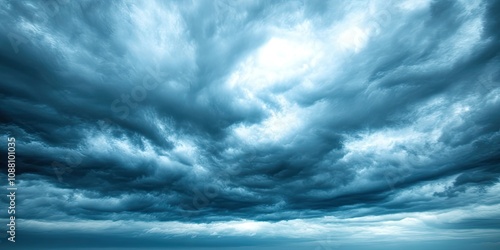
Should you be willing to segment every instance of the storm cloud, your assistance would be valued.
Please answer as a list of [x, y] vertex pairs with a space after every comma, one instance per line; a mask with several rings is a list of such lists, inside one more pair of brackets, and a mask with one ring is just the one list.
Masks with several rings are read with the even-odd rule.
[[[500, 21], [500, 1], [407, 0], [403, 1], [4, 1], [0, 8], [0, 136], [6, 145], [7, 137], [16, 137], [19, 221], [17, 247], [29, 249], [37, 239], [47, 249], [70, 246], [175, 248], [232, 247], [287, 249], [390, 249], [402, 246], [409, 248], [495, 249], [499, 246], [500, 186]], [[7, 207], [8, 198], [2, 195], [1, 207]], [[7, 171], [0, 172], [0, 177], [7, 181]], [[2, 218], [9, 218], [5, 209], [1, 210]], [[0, 244], [12, 247], [5, 238]]]

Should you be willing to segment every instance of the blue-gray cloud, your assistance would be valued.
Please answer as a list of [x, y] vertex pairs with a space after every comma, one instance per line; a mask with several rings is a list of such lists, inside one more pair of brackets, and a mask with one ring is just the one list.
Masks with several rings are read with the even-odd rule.
[[[335, 231], [333, 223], [345, 231], [335, 242], [341, 246], [359, 235], [397, 235], [396, 240], [405, 240], [394, 228], [408, 228], [407, 234], [422, 240], [461, 236], [465, 229], [475, 230], [467, 236], [468, 244], [494, 248], [499, 243], [492, 237], [500, 228], [489, 220], [498, 217], [499, 204], [500, 74], [499, 1], [361, 1], [347, 2], [327, 1], [140, 1], [60, 1], [2, 1], [0, 32], [0, 115], [2, 138], [16, 136], [18, 153], [19, 205], [25, 212], [19, 218], [33, 227], [25, 232], [33, 236], [50, 222], [55, 226], [69, 222], [85, 224], [114, 221], [116, 226], [97, 227], [101, 235], [90, 235], [69, 226], [68, 238], [95, 238], [122, 232], [150, 240], [150, 248], [164, 244], [163, 237], [177, 237], [174, 245], [183, 245], [190, 233], [208, 239], [208, 245], [235, 246], [243, 241], [262, 246], [295, 238], [298, 247], [322, 246], [318, 241]], [[108, 243], [89, 247], [121, 245], [119, 237], [110, 237]], [[212, 235], [256, 238], [212, 240]], [[300, 236], [288, 231], [287, 227], [302, 227]], [[184, 230], [165, 230], [171, 221]], [[204, 246], [202, 240], [186, 247]], [[71, 243], [65, 241], [58, 245], [67, 248]], [[477, 210], [477, 216], [466, 215]]]

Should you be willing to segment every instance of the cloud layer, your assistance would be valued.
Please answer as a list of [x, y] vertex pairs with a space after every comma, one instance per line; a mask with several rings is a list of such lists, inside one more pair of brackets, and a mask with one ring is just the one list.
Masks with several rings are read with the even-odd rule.
[[[149, 239], [152, 247], [165, 245], [165, 238], [174, 237], [177, 247], [194, 235], [200, 237], [199, 246], [239, 246], [243, 243], [281, 246], [289, 239], [297, 247], [321, 246], [332, 234], [337, 236], [327, 246], [349, 249], [354, 239], [375, 242], [390, 238], [402, 241], [439, 239], [464, 239], [471, 248], [497, 248], [500, 226], [492, 220], [499, 217], [500, 112], [499, 1], [406, 1], [203, 1], [99, 1], [2, 1], [0, 30], [0, 110], [2, 137], [16, 136], [18, 157], [19, 203], [27, 236], [57, 226], [71, 237], [94, 232], [93, 239], [109, 234], [109, 245], [120, 244], [113, 234], [124, 233]], [[47, 247], [59, 245], [47, 240]]]

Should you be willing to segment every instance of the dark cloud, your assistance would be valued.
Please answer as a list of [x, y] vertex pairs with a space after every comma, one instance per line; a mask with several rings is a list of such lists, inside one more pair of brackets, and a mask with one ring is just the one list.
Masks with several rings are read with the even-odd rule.
[[[150, 240], [150, 247], [161, 245], [166, 237], [178, 237], [172, 245], [183, 246], [190, 234], [208, 238], [184, 247], [242, 245], [241, 241], [262, 246], [297, 238], [296, 246], [322, 246], [315, 240], [339, 232], [343, 243], [377, 229], [405, 228], [409, 233], [432, 232], [421, 236], [424, 241], [435, 235], [459, 237], [461, 230], [474, 229], [470, 244], [498, 244], [487, 241], [499, 230], [489, 219], [498, 215], [498, 204], [500, 142], [499, 97], [499, 1], [460, 2], [444, 1], [376, 1], [339, 3], [334, 1], [206, 1], [190, 2], [80, 1], [5, 1], [0, 10], [0, 126], [3, 138], [16, 136], [19, 188], [24, 190], [19, 200], [24, 222], [34, 227], [24, 230], [31, 238], [47, 224], [81, 223], [82, 229], [73, 228], [68, 238], [78, 242], [100, 236], [83, 234], [89, 223], [111, 223], [109, 228], [99, 226], [96, 230], [112, 237], [104, 244], [88, 244], [92, 247], [122, 246], [119, 232]], [[256, 238], [214, 240], [213, 235]], [[335, 231], [334, 224], [354, 231]]]

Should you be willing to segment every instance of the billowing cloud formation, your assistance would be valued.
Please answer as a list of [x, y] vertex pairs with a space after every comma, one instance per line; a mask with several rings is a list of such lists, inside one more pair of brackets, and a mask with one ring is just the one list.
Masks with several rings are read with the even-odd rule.
[[[347, 247], [355, 241], [380, 242], [389, 239], [405, 244], [412, 241], [444, 240], [445, 246], [451, 238], [464, 240], [472, 248], [497, 248], [500, 230], [498, 222], [500, 159], [500, 72], [499, 1], [405, 1], [194, 1], [120, 1], [3, 1], [0, 11], [1, 140], [13, 135], [17, 142], [20, 220], [29, 227], [18, 229], [35, 238], [38, 231], [54, 228], [73, 241], [46, 240], [47, 247], [64, 246], [88, 237], [110, 237], [104, 247], [124, 243], [113, 235], [122, 233], [149, 240], [148, 246], [250, 246], [266, 246], [325, 247], [324, 240], [336, 234], [329, 247]], [[193, 235], [199, 236], [199, 243], [188, 243]], [[353, 247], [375, 249], [372, 244]]]

